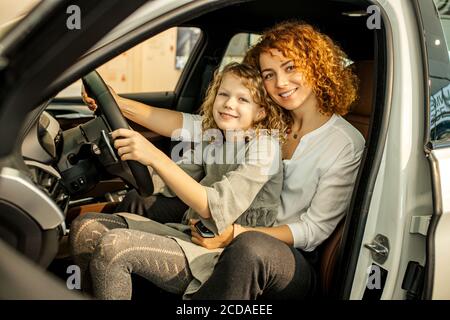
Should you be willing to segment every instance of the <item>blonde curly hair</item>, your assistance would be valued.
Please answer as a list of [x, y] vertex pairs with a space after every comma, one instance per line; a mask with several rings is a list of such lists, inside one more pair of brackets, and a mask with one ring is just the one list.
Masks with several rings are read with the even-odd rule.
[[207, 90], [205, 98], [201, 106], [202, 124], [202, 128], [204, 131], [208, 129], [218, 129], [218, 128], [213, 116], [213, 107], [216, 96], [223, 79], [226, 74], [232, 74], [239, 78], [244, 86], [249, 90], [254, 103], [259, 105], [265, 109], [265, 116], [261, 119], [253, 124], [253, 128], [257, 134], [262, 129], [267, 129], [269, 134], [273, 134], [276, 130], [280, 133], [279, 137], [281, 141], [284, 141], [284, 136], [290, 122], [290, 116], [271, 99], [267, 93], [264, 87], [261, 76], [258, 70], [247, 64], [232, 62], [224, 67], [222, 71], [216, 70], [213, 78]]
[[347, 114], [352, 103], [357, 99], [358, 79], [350, 68], [346, 68], [347, 56], [327, 35], [321, 33], [310, 25], [306, 23], [297, 21], [284, 21], [265, 31], [260, 40], [247, 52], [243, 62], [260, 69], [259, 57], [261, 53], [274, 49], [278, 50], [287, 58], [293, 60], [296, 69], [303, 74], [306, 82], [312, 89], [318, 101], [318, 107], [320, 112], [326, 115], [336, 114], [343, 115]]

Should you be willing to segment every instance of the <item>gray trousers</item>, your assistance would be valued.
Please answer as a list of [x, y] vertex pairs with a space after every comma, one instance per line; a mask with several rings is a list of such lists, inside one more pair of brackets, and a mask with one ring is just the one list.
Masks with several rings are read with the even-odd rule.
[[307, 299], [315, 296], [317, 287], [317, 274], [314, 266], [317, 262], [317, 252], [310, 253], [304, 253], [268, 235], [258, 232], [245, 232], [236, 237], [225, 249], [222, 253], [212, 275], [192, 298], [199, 300], [225, 300], [284, 299]]

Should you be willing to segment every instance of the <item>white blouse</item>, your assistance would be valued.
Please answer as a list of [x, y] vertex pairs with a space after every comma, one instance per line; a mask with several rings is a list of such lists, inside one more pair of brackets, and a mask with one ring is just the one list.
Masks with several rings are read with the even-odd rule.
[[[350, 202], [354, 185], [365, 143], [364, 138], [357, 129], [340, 116], [334, 114], [325, 124], [302, 137], [290, 160], [283, 160], [284, 168], [284, 179], [280, 205], [276, 225], [288, 225], [292, 233], [294, 241], [294, 247], [307, 251], [311, 251], [329, 237], [345, 213]], [[180, 139], [194, 141], [201, 141], [201, 116], [183, 113], [183, 129], [173, 136], [174, 141]]]

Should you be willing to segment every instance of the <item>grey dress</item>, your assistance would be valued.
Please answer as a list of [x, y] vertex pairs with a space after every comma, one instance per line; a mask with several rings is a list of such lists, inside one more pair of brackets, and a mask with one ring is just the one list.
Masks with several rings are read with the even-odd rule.
[[[245, 143], [207, 143], [197, 144], [195, 149], [184, 153], [186, 156], [178, 163], [183, 170], [206, 188], [209, 208], [212, 217], [208, 219], [201, 218], [193, 209], [189, 208], [185, 213], [182, 223], [172, 223], [164, 225], [138, 215], [127, 213], [117, 213], [125, 218], [130, 229], [134, 229], [170, 237], [176, 240], [186, 255], [190, 270], [194, 278], [186, 289], [184, 298], [189, 298], [210, 276], [223, 249], [210, 250], [192, 243], [187, 223], [190, 218], [200, 219], [214, 234], [219, 234], [232, 224], [236, 223], [246, 226], [272, 226], [276, 218], [280, 201], [280, 196], [282, 187], [283, 171], [279, 141], [269, 135], [260, 135]], [[157, 174], [151, 173], [155, 188], [155, 192], [171, 197], [175, 196], [168, 188]]]

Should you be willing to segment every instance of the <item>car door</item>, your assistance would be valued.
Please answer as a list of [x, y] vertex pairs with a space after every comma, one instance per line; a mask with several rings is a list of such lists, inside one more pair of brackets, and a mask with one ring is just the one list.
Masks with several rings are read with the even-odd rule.
[[449, 48], [450, 34], [450, 0], [434, 0], [435, 6], [427, 6], [419, 0], [419, 3], [422, 17], [424, 41], [424, 49], [426, 49], [427, 83], [429, 83], [426, 96], [427, 114], [427, 131], [425, 148], [430, 164], [433, 192], [433, 202], [434, 210], [427, 233], [427, 265], [424, 298], [429, 299], [450, 299], [450, 274], [448, 267], [450, 263], [450, 253], [448, 249], [450, 244], [450, 64], [449, 60], [450, 52]]

